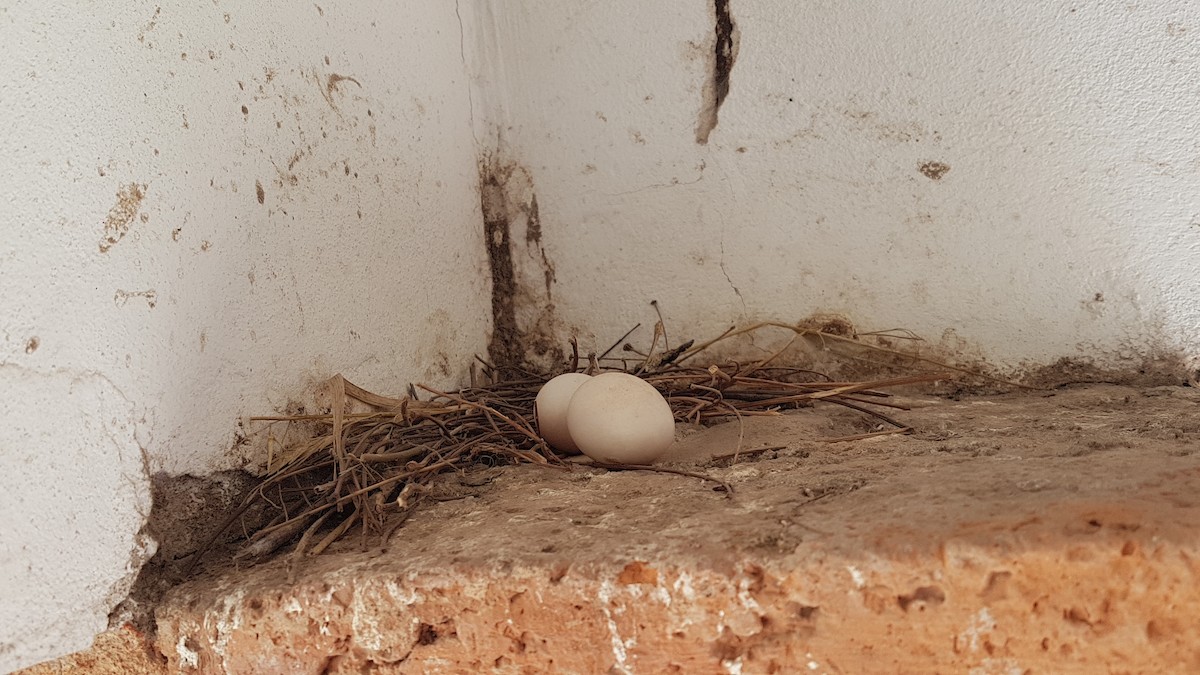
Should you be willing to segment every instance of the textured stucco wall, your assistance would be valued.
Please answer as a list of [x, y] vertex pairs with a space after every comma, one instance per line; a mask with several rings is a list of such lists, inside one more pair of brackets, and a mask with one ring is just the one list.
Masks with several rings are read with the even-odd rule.
[[654, 323], [647, 300], [659, 299], [675, 335], [710, 336], [736, 320], [797, 320], [816, 312], [841, 312], [865, 330], [908, 328], [937, 344], [1009, 367], [1050, 363], [1060, 357], [1093, 358], [1103, 367], [1134, 368], [1152, 351], [1200, 354], [1200, 6], [1186, 2], [997, 3], [930, 0], [916, 3], [729, 0], [740, 38], [727, 97], [706, 145], [697, 144], [696, 128], [713, 58], [714, 3], [562, 3], [495, 3], [503, 54], [505, 139], [518, 152], [537, 185], [544, 243], [557, 269], [558, 317], [604, 346], [638, 321]]
[[0, 420], [0, 671], [87, 645], [131, 580], [147, 547], [137, 535], [149, 506], [147, 472], [200, 473], [240, 465], [235, 439], [239, 416], [269, 411], [304, 396], [310, 380], [341, 372], [368, 388], [400, 392], [408, 381], [458, 383], [472, 354], [484, 350], [489, 318], [468, 94], [455, 6], [377, 2], [335, 3], [28, 2], [20, 0], [0, 6], [0, 157]]

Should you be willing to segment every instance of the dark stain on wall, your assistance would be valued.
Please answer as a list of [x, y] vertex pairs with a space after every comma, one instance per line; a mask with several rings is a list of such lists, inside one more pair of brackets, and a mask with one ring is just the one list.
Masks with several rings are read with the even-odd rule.
[[921, 173], [932, 180], [940, 180], [951, 168], [950, 166], [941, 162], [933, 161], [922, 163], [918, 168]]
[[533, 244], [540, 244], [542, 235], [540, 217], [536, 195], [531, 198], [528, 208], [528, 222], [526, 232], [526, 243]]
[[511, 244], [511, 222], [507, 199], [503, 185], [503, 173], [492, 161], [484, 161], [480, 167], [480, 190], [486, 250], [491, 274], [492, 290], [491, 304], [493, 320], [493, 331], [488, 347], [490, 362], [503, 373], [518, 370], [524, 362], [521, 334], [516, 321], [515, 301], [517, 290]]
[[525, 239], [526, 243], [531, 249], [536, 248], [540, 254], [542, 270], [547, 300], [551, 299], [552, 293], [552, 286], [556, 279], [554, 266], [549, 259], [542, 242], [542, 224], [536, 194], [531, 196], [528, 204], [522, 208], [526, 216], [526, 232]]
[[[555, 269], [542, 243], [543, 227], [539, 206], [529, 171], [517, 164], [503, 163], [489, 156], [479, 162], [481, 210], [483, 215], [485, 243], [492, 286], [492, 307], [493, 329], [488, 348], [489, 358], [501, 377], [511, 376], [522, 371], [539, 371], [553, 369], [564, 357], [563, 348], [557, 344], [552, 288], [555, 281]], [[525, 229], [522, 237], [519, 229], [523, 225]]]
[[696, 132], [696, 143], [706, 145], [712, 130], [718, 125], [719, 111], [730, 90], [730, 76], [737, 56], [740, 34], [730, 12], [729, 0], [713, 0], [714, 18], [714, 33], [713, 54], [710, 64], [709, 79], [704, 88], [704, 98]]

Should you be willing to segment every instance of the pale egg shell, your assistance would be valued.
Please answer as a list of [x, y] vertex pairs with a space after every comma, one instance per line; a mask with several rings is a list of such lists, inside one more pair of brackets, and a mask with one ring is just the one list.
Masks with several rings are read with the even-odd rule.
[[650, 464], [663, 455], [674, 440], [674, 418], [669, 405], [660, 393], [650, 384], [638, 377], [623, 373], [602, 373], [585, 382], [575, 391], [567, 411], [567, 424], [570, 434], [582, 453], [597, 461], [634, 464]]
[[593, 378], [588, 375], [580, 373], [567, 373], [551, 379], [540, 389], [535, 402], [535, 408], [539, 434], [555, 449], [565, 453], [577, 454], [579, 449], [569, 433], [567, 422], [567, 414], [568, 406], [576, 390], [584, 383]]

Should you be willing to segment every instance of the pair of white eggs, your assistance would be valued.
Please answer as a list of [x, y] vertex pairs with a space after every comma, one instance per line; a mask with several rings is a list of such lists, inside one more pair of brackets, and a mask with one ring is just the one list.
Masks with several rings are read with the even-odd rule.
[[591, 376], [579, 373], [569, 373], [557, 376], [543, 385], [536, 398], [536, 412], [539, 432], [553, 448], [566, 453], [580, 452], [596, 461], [633, 464], [650, 464], [662, 456], [674, 440], [674, 418], [669, 405], [661, 394], [650, 384], [638, 377], [624, 373], [613, 372]]

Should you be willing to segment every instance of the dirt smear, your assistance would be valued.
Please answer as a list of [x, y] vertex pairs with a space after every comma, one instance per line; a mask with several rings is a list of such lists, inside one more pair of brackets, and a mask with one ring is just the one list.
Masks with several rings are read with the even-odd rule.
[[557, 369], [565, 359], [563, 347], [557, 344], [558, 324], [554, 311], [553, 294], [556, 272], [543, 241], [543, 223], [531, 173], [519, 164], [501, 161], [488, 155], [479, 162], [479, 189], [484, 225], [484, 237], [492, 288], [491, 300], [493, 328], [488, 347], [488, 358], [501, 374], [513, 374], [528, 370], [546, 372]]

